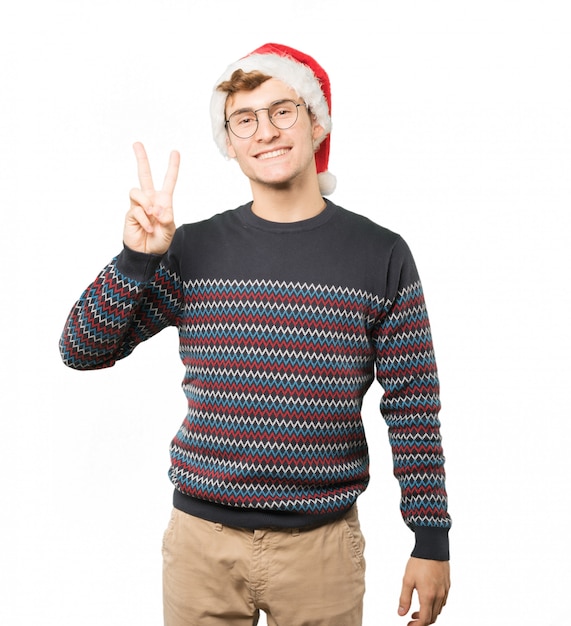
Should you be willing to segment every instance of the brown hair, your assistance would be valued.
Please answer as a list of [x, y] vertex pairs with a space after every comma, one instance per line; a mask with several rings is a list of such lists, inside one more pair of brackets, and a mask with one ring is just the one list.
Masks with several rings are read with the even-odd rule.
[[232, 74], [229, 80], [227, 80], [219, 84], [216, 88], [218, 91], [225, 92], [229, 95], [232, 95], [240, 91], [252, 91], [272, 77], [257, 70], [254, 70], [246, 73], [241, 69], [237, 69]]

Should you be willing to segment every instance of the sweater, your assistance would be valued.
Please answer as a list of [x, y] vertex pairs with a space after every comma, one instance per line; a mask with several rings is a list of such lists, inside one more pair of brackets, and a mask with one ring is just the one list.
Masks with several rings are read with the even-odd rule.
[[80, 370], [109, 367], [130, 354], [138, 344], [169, 326], [178, 327], [179, 351], [185, 372], [182, 384], [189, 410], [171, 444], [169, 477], [175, 488], [174, 506], [205, 518], [245, 527], [318, 525], [345, 513], [368, 487], [369, 455], [361, 411], [363, 397], [376, 377], [383, 389], [380, 411], [387, 424], [396, 477], [401, 487], [401, 516], [417, 537], [413, 557], [448, 559], [448, 512], [439, 417], [439, 385], [430, 328], [420, 279], [410, 250], [401, 236], [327, 200], [325, 209], [314, 218], [294, 223], [271, 223], [254, 215], [250, 203], [203, 221], [179, 227], [165, 256], [137, 253], [127, 247], [105, 267], [72, 308], [59, 343], [64, 364]]

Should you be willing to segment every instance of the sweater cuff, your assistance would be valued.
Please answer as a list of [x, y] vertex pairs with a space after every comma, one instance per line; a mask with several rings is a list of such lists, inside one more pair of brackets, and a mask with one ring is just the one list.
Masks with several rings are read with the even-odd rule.
[[449, 547], [448, 528], [416, 526], [414, 529], [416, 542], [411, 556], [418, 558], [433, 560], [445, 561], [449, 561]]
[[152, 279], [160, 262], [164, 255], [149, 254], [135, 251], [124, 244], [124, 249], [117, 257], [116, 265], [119, 272], [128, 278], [141, 283], [147, 282]]

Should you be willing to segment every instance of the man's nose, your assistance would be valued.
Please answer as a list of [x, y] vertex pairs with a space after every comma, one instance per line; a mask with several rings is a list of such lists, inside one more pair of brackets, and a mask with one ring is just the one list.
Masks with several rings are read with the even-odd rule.
[[[274, 126], [270, 120], [269, 111], [266, 109], [263, 109], [256, 111], [258, 121], [258, 126], [255, 135], [257, 139], [262, 140], [266, 140], [274, 137], [279, 134], [279, 129], [275, 126]], [[261, 114], [263, 110], [266, 114]]]

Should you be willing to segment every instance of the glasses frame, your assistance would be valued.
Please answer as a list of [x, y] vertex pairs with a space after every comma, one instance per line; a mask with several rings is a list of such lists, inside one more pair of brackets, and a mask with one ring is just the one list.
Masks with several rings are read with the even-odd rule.
[[[255, 135], [259, 127], [259, 123], [258, 112], [263, 111], [267, 111], [269, 120], [272, 125], [279, 130], [287, 130], [293, 127], [299, 118], [299, 107], [304, 106], [308, 110], [310, 109], [306, 103], [297, 103], [293, 100], [286, 98], [284, 99], [280, 99], [270, 103], [268, 107], [263, 107], [255, 110], [251, 109], [240, 109], [231, 114], [228, 119], [225, 120], [225, 127], [231, 131], [234, 136], [240, 139], [248, 139]], [[270, 109], [274, 106], [286, 102], [295, 104], [296, 110], [296, 116], [293, 122], [289, 126], [283, 127], [277, 126], [272, 119], [269, 113]], [[245, 112], [250, 112], [254, 115], [256, 122], [253, 132], [247, 136], [239, 135], [232, 128], [230, 121], [233, 116], [237, 113], [243, 113]]]

